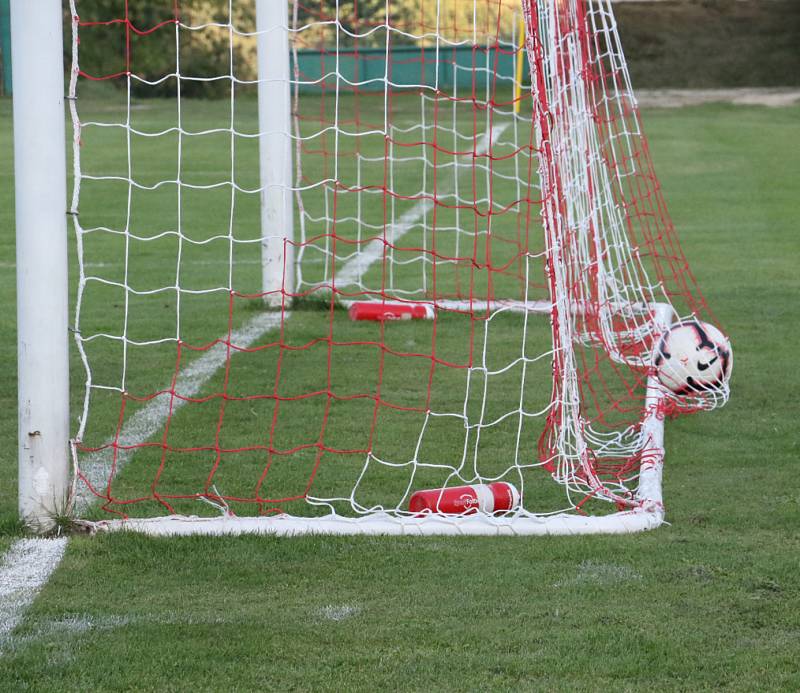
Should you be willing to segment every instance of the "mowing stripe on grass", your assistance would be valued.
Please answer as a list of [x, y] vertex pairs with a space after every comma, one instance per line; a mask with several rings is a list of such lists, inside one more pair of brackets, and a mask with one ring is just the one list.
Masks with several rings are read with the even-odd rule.
[[0, 566], [0, 654], [2, 654], [12, 632], [21, 621], [24, 613], [59, 563], [65, 550], [67, 542], [66, 538], [54, 539], [22, 539], [15, 542], [5, 555]]

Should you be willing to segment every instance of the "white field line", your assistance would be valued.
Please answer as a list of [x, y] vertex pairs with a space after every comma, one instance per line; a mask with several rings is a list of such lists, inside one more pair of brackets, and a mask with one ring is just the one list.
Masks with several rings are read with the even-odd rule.
[[22, 620], [24, 613], [59, 563], [63, 555], [67, 542], [66, 538], [54, 539], [22, 539], [15, 542], [4, 556], [0, 565], [0, 656], [10, 639], [12, 632]]
[[[383, 254], [387, 244], [395, 244], [418, 221], [433, 208], [434, 202], [429, 199], [423, 199], [401, 216], [397, 222], [387, 227], [386, 232], [386, 238], [377, 238], [366, 244], [356, 256], [345, 264], [336, 275], [336, 283], [342, 287], [354, 284], [358, 284], [369, 269]], [[504, 123], [492, 127], [489, 133], [484, 134], [476, 148], [476, 154], [481, 155], [487, 153], [491, 147], [508, 127], [510, 123]]]
[[[198, 267], [229, 266], [229, 261], [226, 259], [218, 260], [202, 260], [190, 261], [182, 260], [181, 267]], [[117, 268], [124, 267], [125, 262], [111, 262], [100, 261], [84, 263], [84, 269]], [[236, 265], [261, 265], [264, 263], [259, 259], [243, 259], [234, 261]], [[303, 264], [324, 264], [328, 260], [324, 258], [304, 258]], [[16, 269], [16, 262], [0, 262], [0, 269]], [[168, 265], [174, 269], [175, 264], [172, 260]]]
[[345, 264], [336, 276], [336, 283], [341, 286], [346, 286], [359, 283], [362, 277], [368, 270], [383, 254], [387, 244], [393, 244], [407, 232], [422, 217], [433, 208], [433, 200], [426, 199], [419, 202], [399, 218], [398, 222], [386, 228], [386, 243], [383, 238], [374, 240], [365, 245], [361, 251], [352, 259]]
[[[28, 628], [26, 634], [18, 636], [7, 642], [8, 646], [6, 652], [0, 651], [0, 655], [12, 652], [20, 652], [26, 647], [37, 644], [46, 648], [49, 657], [57, 657], [61, 654], [71, 652], [75, 646], [75, 641], [89, 633], [109, 633], [117, 629], [132, 625], [205, 626], [242, 625], [241, 619], [234, 614], [220, 613], [206, 615], [172, 611], [162, 611], [140, 613], [134, 616], [99, 616], [87, 613], [66, 615], [60, 618], [39, 618]], [[329, 604], [308, 612], [314, 620], [341, 622], [362, 614], [363, 608], [355, 604], [347, 604], [339, 605]]]
[[593, 584], [608, 585], [642, 580], [643, 576], [631, 567], [626, 565], [588, 560], [584, 560], [580, 565], [576, 575], [564, 579], [553, 584], [555, 588], [568, 586]]
[[318, 616], [328, 621], [340, 622], [359, 615], [363, 609], [360, 606], [351, 604], [337, 605], [330, 604], [320, 608], [317, 612]]
[[[182, 399], [173, 397], [168, 393], [151, 400], [125, 423], [119, 437], [118, 443], [122, 446], [137, 446], [153, 437], [163, 426], [170, 414], [170, 407], [175, 413], [186, 401]], [[227, 345], [220, 342], [179, 372], [174, 390], [184, 397], [194, 397], [211, 377], [225, 364], [228, 354]], [[256, 316], [242, 327], [231, 334], [231, 343], [240, 348], [248, 348], [263, 334], [280, 325], [281, 313], [265, 312]], [[97, 491], [102, 492], [107, 485], [112, 468], [113, 448], [107, 448], [87, 457], [81, 468], [81, 473]], [[80, 478], [77, 484], [75, 499], [75, 509], [78, 514], [83, 511], [97, 498]], [[120, 449], [117, 454], [116, 471], [120, 471], [130, 460], [135, 450]], [[287, 312], [283, 315], [287, 318], [291, 315]], [[228, 339], [226, 334], [219, 339]]]

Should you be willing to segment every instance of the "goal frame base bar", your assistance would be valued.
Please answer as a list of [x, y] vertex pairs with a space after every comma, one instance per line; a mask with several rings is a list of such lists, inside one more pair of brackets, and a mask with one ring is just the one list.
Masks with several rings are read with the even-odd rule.
[[[333, 514], [317, 517], [301, 517], [284, 514], [254, 517], [240, 517], [228, 514], [210, 518], [180, 515], [152, 518], [133, 518], [93, 521], [78, 520], [77, 525], [91, 532], [131, 531], [154, 536], [184, 536], [189, 535], [228, 536], [250, 534], [290, 537], [305, 535], [431, 536], [437, 535], [488, 536], [551, 536], [636, 533], [657, 528], [664, 523], [665, 515], [662, 494], [662, 480], [664, 457], [664, 419], [662, 413], [665, 394], [655, 375], [649, 375], [647, 383], [644, 414], [641, 428], [647, 451], [641, 462], [638, 485], [632, 509], [604, 515], [581, 515], [568, 512], [538, 515], [524, 511], [504, 516], [493, 516], [482, 513], [458, 516], [433, 514], [422, 517], [399, 516], [384, 512], [376, 512], [354, 518]], [[654, 305], [654, 318], [664, 330], [668, 327], [673, 310], [669, 304], [659, 303]]]
[[286, 515], [247, 518], [232, 516], [205, 518], [176, 515], [160, 518], [130, 519], [80, 523], [92, 532], [129, 531], [155, 536], [234, 536], [247, 534], [292, 537], [305, 535], [426, 536], [555, 536], [605, 534], [629, 534], [658, 528], [664, 521], [664, 511], [659, 505], [651, 508], [643, 507], [604, 516], [582, 516], [571, 514], [544, 516], [521, 515], [510, 518], [499, 518], [480, 513], [467, 516], [429, 516], [422, 518], [400, 518], [382, 512], [359, 518], [348, 518], [334, 514], [313, 518], [305, 518]]

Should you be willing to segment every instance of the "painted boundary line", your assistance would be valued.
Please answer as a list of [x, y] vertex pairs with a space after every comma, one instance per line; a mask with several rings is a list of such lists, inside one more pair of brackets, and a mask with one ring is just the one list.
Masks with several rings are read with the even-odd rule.
[[25, 612], [60, 562], [67, 545], [67, 537], [51, 539], [22, 539], [15, 542], [4, 556], [0, 565], [0, 656], [4, 654], [11, 639], [11, 633], [21, 622]]
[[[368, 270], [383, 253], [387, 243], [394, 244], [406, 233], [429, 211], [434, 207], [434, 202], [428, 198], [420, 201], [400, 217], [397, 222], [388, 227], [384, 238], [376, 238], [368, 243], [349, 261], [342, 268], [337, 274], [337, 283], [341, 286], [359, 283]], [[485, 154], [511, 124], [503, 123], [492, 127], [490, 132], [484, 134], [475, 151], [477, 155]]]

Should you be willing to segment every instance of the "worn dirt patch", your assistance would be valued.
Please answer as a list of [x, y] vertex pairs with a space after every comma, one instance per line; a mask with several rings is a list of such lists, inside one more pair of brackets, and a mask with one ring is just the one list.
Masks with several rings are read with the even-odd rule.
[[761, 105], [771, 107], [783, 107], [800, 103], [800, 88], [729, 88], [727, 89], [681, 89], [635, 90], [637, 101], [641, 107], [651, 108], [655, 107], [670, 108], [699, 105], [711, 103], [727, 103], [739, 105]]

